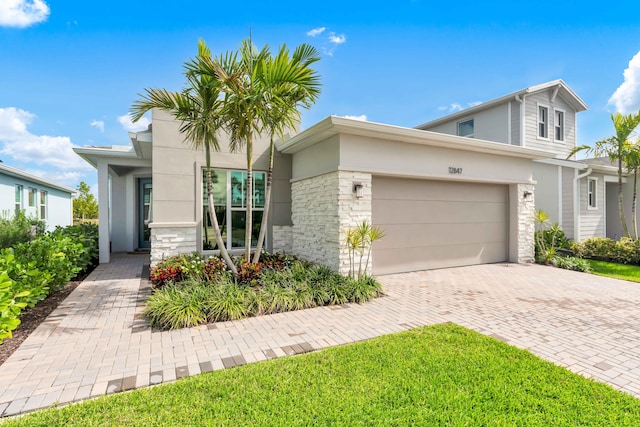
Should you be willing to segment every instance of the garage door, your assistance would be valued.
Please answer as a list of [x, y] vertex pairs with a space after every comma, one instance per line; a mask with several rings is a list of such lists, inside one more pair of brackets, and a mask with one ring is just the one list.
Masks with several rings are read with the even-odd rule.
[[372, 223], [382, 228], [387, 235], [373, 245], [373, 274], [383, 274], [488, 263], [502, 262], [508, 260], [508, 186], [501, 185], [380, 177], [373, 177]]

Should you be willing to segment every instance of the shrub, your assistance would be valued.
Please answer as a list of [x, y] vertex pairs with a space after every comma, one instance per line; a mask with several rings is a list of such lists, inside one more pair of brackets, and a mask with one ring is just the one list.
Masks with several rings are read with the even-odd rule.
[[591, 268], [588, 262], [584, 259], [573, 257], [556, 256], [551, 260], [551, 264], [559, 268], [577, 271], [586, 272], [590, 272]]
[[99, 255], [98, 236], [98, 225], [90, 223], [82, 223], [78, 225], [63, 227], [58, 226], [51, 234], [53, 237], [62, 238], [66, 237], [70, 238], [73, 242], [82, 244], [82, 249], [75, 256], [74, 262], [82, 269], [79, 271], [84, 271], [90, 266], [97, 264]]
[[207, 318], [214, 322], [219, 321], [236, 320], [249, 316], [250, 298], [250, 294], [254, 292], [249, 288], [243, 287], [231, 280], [227, 279], [223, 279], [218, 285], [214, 286], [215, 291], [213, 298], [209, 299], [207, 307]]
[[40, 271], [45, 271], [51, 273], [50, 292], [54, 292], [60, 289], [73, 277], [82, 269], [78, 264], [84, 250], [83, 243], [75, 243], [68, 237], [60, 237], [52, 235], [45, 235], [28, 243], [23, 243], [18, 245], [14, 248], [15, 254], [17, 260], [27, 260], [34, 263], [34, 268]]
[[0, 218], [0, 249], [11, 247], [21, 243], [25, 243], [30, 241], [44, 233], [45, 225], [44, 221], [37, 220], [26, 216], [22, 210], [12, 216], [5, 212]]
[[582, 242], [573, 242], [571, 248], [574, 254], [579, 257], [625, 264], [640, 264], [640, 241], [624, 237], [617, 241], [607, 238], [591, 238], [587, 239]]
[[13, 289], [14, 283], [8, 276], [6, 272], [2, 272], [0, 275], [0, 345], [5, 338], [12, 338], [12, 331], [16, 329], [20, 323], [18, 316], [22, 308], [26, 307], [26, 303], [17, 301], [20, 298], [28, 295], [28, 291], [23, 291], [20, 293], [15, 293]]

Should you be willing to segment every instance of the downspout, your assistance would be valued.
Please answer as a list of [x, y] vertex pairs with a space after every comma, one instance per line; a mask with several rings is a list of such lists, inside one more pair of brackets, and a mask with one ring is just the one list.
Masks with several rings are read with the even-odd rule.
[[525, 96], [515, 95], [515, 99], [520, 105], [520, 117], [519, 124], [520, 138], [519, 145], [524, 148], [525, 144], [525, 115]]
[[[576, 241], [580, 241], [580, 203], [579, 180], [591, 174], [592, 170], [589, 166], [586, 171], [582, 174], [574, 176], [574, 234], [573, 239]], [[575, 172], [577, 175], [577, 168]]]

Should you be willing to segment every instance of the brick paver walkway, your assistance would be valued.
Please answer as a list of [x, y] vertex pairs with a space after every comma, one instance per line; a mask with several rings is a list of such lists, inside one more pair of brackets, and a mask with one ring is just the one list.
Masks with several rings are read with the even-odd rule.
[[419, 326], [450, 321], [529, 350], [545, 359], [639, 397], [640, 390], [640, 285], [611, 279], [534, 265], [497, 264], [420, 272], [380, 277], [388, 295], [367, 304], [324, 307], [168, 332], [152, 332], [140, 316], [146, 281], [140, 279], [142, 268], [147, 259], [144, 255], [115, 255], [110, 264], [100, 265], [0, 368], [0, 414], [6, 416], [116, 392], [174, 380], [182, 377], [286, 355], [299, 353], [370, 338]]

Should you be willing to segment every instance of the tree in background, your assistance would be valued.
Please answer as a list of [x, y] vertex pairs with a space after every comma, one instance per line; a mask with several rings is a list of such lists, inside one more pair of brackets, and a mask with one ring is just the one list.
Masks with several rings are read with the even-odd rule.
[[89, 185], [82, 180], [76, 189], [78, 192], [78, 196], [73, 199], [73, 214], [74, 218], [83, 220], [88, 219], [94, 219], [98, 218], [98, 204], [94, 196], [90, 191]]

